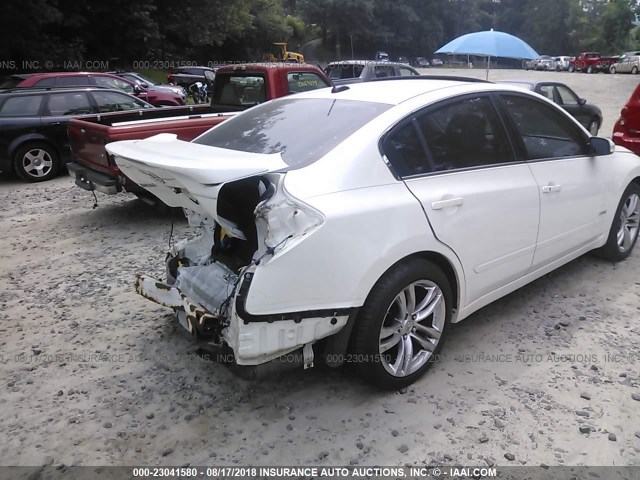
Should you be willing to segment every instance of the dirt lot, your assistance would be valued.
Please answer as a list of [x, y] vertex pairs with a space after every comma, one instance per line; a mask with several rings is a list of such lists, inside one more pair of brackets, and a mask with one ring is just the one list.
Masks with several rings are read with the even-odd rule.
[[[131, 285], [137, 271], [160, 275], [172, 220], [126, 196], [99, 196], [99, 208], [92, 210], [93, 196], [75, 187], [67, 176], [41, 185], [27, 185], [0, 174], [0, 330], [2, 334], [0, 356], [0, 462], [5, 465], [261, 464], [266, 465], [342, 464], [377, 465], [425, 464], [502, 465], [640, 465], [640, 249], [627, 261], [616, 265], [586, 256], [495, 303], [453, 327], [442, 360], [419, 382], [404, 392], [380, 393], [361, 383], [349, 369], [293, 371], [255, 381], [240, 379], [223, 366], [199, 360], [193, 340], [175, 324], [170, 312], [136, 296]], [[490, 78], [558, 78], [604, 110], [606, 135], [640, 77], [495, 71]], [[189, 230], [184, 221], [177, 221], [174, 235], [181, 239]], [[482, 70], [463, 73], [483, 76]]]

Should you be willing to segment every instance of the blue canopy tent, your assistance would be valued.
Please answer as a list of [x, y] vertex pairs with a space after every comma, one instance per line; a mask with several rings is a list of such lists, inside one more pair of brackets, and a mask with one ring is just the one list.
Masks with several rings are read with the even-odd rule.
[[484, 31], [466, 34], [455, 39], [439, 49], [434, 53], [470, 55], [475, 55], [487, 57], [487, 80], [489, 73], [490, 57], [498, 57], [518, 59], [535, 59], [541, 56], [525, 42], [519, 38], [507, 33], [492, 30], [488, 31]]

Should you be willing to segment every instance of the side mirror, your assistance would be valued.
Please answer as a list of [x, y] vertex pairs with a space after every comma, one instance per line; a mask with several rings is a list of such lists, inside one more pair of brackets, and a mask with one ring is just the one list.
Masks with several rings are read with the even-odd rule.
[[143, 91], [139, 84], [135, 84], [133, 87], [134, 95], [138, 95]]
[[601, 156], [608, 155], [614, 153], [615, 149], [615, 145], [610, 139], [602, 137], [591, 137], [589, 142], [592, 155], [597, 156]]
[[582, 98], [581, 97], [578, 101], [579, 105], [585, 105], [587, 103], [586, 99]]

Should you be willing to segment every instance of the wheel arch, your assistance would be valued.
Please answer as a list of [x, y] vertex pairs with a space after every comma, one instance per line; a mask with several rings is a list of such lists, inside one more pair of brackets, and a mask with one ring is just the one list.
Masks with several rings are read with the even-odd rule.
[[11, 160], [11, 164], [13, 165], [15, 161], [15, 156], [18, 150], [25, 145], [29, 143], [44, 143], [51, 147], [56, 154], [57, 154], [60, 159], [61, 153], [54, 143], [49, 140], [46, 136], [40, 134], [34, 133], [29, 134], [18, 137], [11, 142], [8, 149], [8, 153]]

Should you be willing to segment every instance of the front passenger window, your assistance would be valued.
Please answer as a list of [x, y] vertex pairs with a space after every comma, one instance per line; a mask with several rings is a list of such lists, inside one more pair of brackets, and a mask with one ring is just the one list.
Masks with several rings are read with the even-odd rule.
[[556, 111], [551, 107], [536, 100], [513, 95], [504, 94], [502, 97], [505, 107], [513, 119], [523, 144], [527, 159], [530, 160], [584, 155], [588, 154], [587, 144], [584, 136], [579, 129], [560, 113]]

